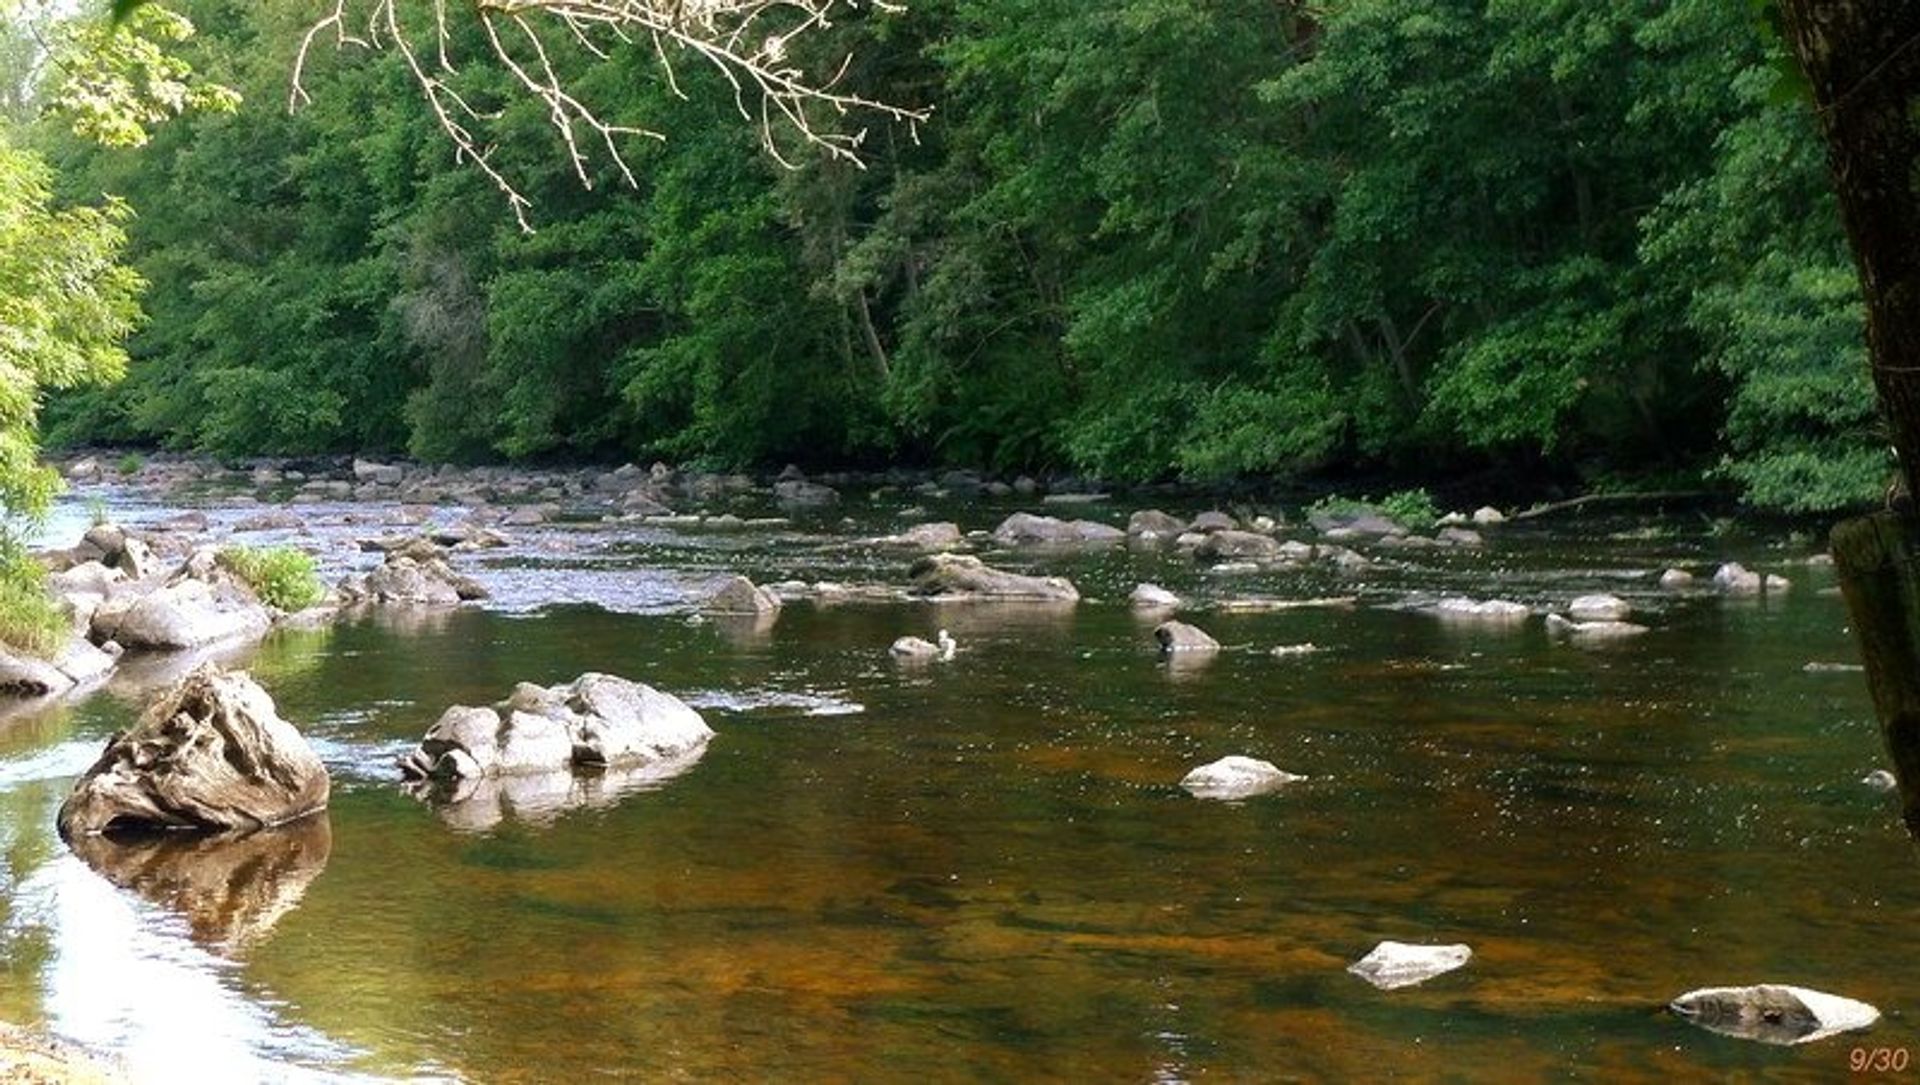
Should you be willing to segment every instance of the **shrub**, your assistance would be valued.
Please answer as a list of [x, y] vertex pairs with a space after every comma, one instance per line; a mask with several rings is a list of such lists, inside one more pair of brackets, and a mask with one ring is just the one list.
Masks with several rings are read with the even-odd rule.
[[124, 476], [130, 476], [139, 472], [143, 465], [143, 460], [136, 454], [129, 452], [120, 457], [116, 465], [119, 473]]
[[285, 611], [297, 611], [313, 605], [324, 597], [325, 590], [318, 577], [313, 557], [304, 551], [289, 546], [262, 548], [235, 546], [220, 551], [220, 561], [252, 589], [266, 603]]
[[1425, 489], [1411, 489], [1390, 494], [1378, 500], [1370, 498], [1355, 499], [1339, 495], [1331, 495], [1313, 503], [1306, 511], [1310, 515], [1325, 513], [1343, 516], [1366, 513], [1379, 513], [1415, 532], [1424, 532], [1435, 527], [1441, 515], [1430, 494]]
[[8, 546], [0, 556], [0, 645], [41, 657], [53, 657], [65, 646], [70, 634], [69, 618], [45, 591], [45, 570], [29, 553], [16, 546]]

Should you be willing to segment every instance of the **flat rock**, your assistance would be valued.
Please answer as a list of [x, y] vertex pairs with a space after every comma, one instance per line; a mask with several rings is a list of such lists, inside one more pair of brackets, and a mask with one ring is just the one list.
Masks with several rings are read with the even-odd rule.
[[1177, 621], [1166, 621], [1154, 629], [1154, 637], [1162, 652], [1173, 654], [1187, 653], [1218, 652], [1221, 646], [1217, 640], [1194, 625]]
[[913, 595], [942, 600], [1078, 602], [1080, 594], [1075, 586], [1065, 578], [1031, 576], [1004, 571], [988, 566], [974, 556], [943, 553], [923, 557], [909, 569]]
[[1549, 614], [1545, 620], [1548, 632], [1578, 640], [1610, 640], [1636, 636], [1647, 633], [1648, 627], [1634, 623], [1614, 620], [1588, 621], [1573, 621], [1556, 614]]
[[1591, 594], [1574, 598], [1568, 606], [1568, 615], [1577, 621], [1622, 621], [1632, 614], [1632, 607], [1625, 600], [1610, 594]]
[[327, 771], [296, 728], [279, 717], [272, 699], [246, 674], [207, 665], [189, 675], [148, 708], [133, 728], [115, 737], [95, 764], [83, 774], [58, 813], [58, 828], [63, 837], [123, 830], [252, 830], [289, 822], [325, 808], [331, 790]]
[[1491, 624], [1518, 624], [1527, 620], [1532, 612], [1526, 605], [1510, 601], [1497, 599], [1480, 601], [1465, 597], [1452, 597], [1443, 599], [1432, 605], [1429, 611], [1444, 620]]
[[1466, 965], [1472, 957], [1472, 949], [1465, 944], [1421, 945], [1382, 940], [1368, 955], [1349, 966], [1348, 971], [1364, 979], [1378, 989], [1391, 990], [1414, 985]]
[[1763, 984], [1754, 986], [1703, 988], [1680, 995], [1669, 1004], [1671, 1011], [1694, 1024], [1720, 1034], [1777, 1045], [1793, 1045], [1817, 1041], [1844, 1032], [1863, 1030], [1877, 1023], [1881, 1013], [1870, 1004], [1826, 993], [1789, 985]]
[[905, 549], [936, 551], [949, 549], [961, 544], [965, 536], [954, 522], [933, 522], [914, 525], [896, 534], [872, 540], [873, 545]]
[[1233, 801], [1273, 792], [1290, 783], [1305, 780], [1304, 776], [1288, 773], [1268, 761], [1241, 755], [1231, 755], [1193, 769], [1180, 781], [1180, 786], [1196, 798], [1216, 800]]

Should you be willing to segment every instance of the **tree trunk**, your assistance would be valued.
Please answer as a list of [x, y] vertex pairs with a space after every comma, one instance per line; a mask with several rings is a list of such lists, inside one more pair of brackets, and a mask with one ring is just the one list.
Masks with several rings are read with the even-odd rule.
[[[1874, 384], [1909, 494], [1920, 469], [1920, 199], [1915, 173], [1920, 157], [1920, 5], [1908, 0], [1781, 0], [1786, 32], [1811, 85], [1843, 219], [1858, 268], [1867, 317], [1867, 337]], [[1920, 527], [1909, 512], [1888, 512], [1838, 525], [1833, 534], [1833, 550], [1877, 714], [1901, 789], [1908, 828], [1920, 836]]]

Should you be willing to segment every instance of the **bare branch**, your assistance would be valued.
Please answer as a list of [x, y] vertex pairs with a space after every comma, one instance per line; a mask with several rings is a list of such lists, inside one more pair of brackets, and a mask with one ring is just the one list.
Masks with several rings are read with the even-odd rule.
[[[562, 44], [570, 40], [584, 56], [606, 62], [612, 55], [594, 39], [599, 33], [624, 43], [650, 41], [670, 93], [684, 98], [674, 58], [689, 54], [713, 66], [732, 89], [739, 115], [757, 128], [764, 149], [785, 168], [799, 168], [789, 149], [801, 146], [859, 166], [866, 130], [841, 128], [842, 119], [861, 113], [908, 125], [913, 137], [931, 110], [897, 107], [840, 88], [854, 58], [848, 54], [828, 77], [809, 72], [790, 59], [797, 41], [830, 28], [835, 14], [865, 6], [889, 14], [903, 9], [888, 0], [475, 0], [474, 7], [488, 44], [486, 62], [502, 65], [523, 91], [542, 103], [562, 142], [577, 180], [592, 188], [592, 154], [579, 139], [582, 130], [595, 137], [627, 186], [638, 185], [622, 150], [623, 137], [666, 138], [659, 132], [605, 121], [570, 90], [540, 25], [559, 23]], [[483, 145], [467, 124], [497, 117], [474, 110], [447, 81], [457, 74], [446, 0], [431, 0], [434, 67], [422, 63], [394, 0], [332, 0], [332, 10], [309, 29], [296, 54], [289, 108], [310, 102], [303, 83], [313, 42], [331, 30], [338, 48], [350, 44], [399, 52], [439, 124], [454, 144], [456, 160], [471, 162], [504, 194], [521, 228], [529, 230], [530, 201], [488, 160], [493, 147]], [[354, 37], [345, 30], [351, 7], [366, 3], [367, 38]]]

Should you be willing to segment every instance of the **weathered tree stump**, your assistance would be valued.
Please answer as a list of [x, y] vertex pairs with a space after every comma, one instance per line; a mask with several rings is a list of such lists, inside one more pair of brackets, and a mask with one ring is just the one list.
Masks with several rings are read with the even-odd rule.
[[1863, 661], [1869, 689], [1902, 796], [1904, 818], [1910, 831], [1920, 836], [1920, 523], [1901, 513], [1888, 511], [1841, 522], [1832, 532], [1831, 549]]

